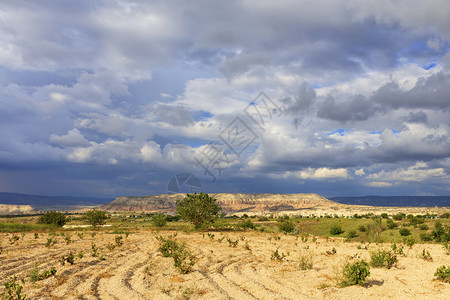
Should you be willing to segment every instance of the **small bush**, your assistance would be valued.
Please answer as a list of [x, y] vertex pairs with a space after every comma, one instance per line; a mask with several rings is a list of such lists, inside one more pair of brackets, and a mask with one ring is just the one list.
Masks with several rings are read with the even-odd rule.
[[227, 238], [227, 241], [230, 247], [234, 247], [235, 248], [238, 244], [239, 240], [238, 239], [234, 241], [229, 238]]
[[349, 286], [359, 284], [357, 285], [362, 285], [366, 282], [366, 278], [370, 275], [370, 268], [368, 264], [363, 260], [359, 261], [352, 263], [348, 263], [344, 266], [342, 270], [342, 274], [340, 274], [340, 278], [338, 278], [338, 284], [341, 286]]
[[448, 283], [450, 283], [450, 267], [447, 267], [443, 265], [437, 269], [434, 275], [438, 281], [439, 280]]
[[367, 228], [365, 226], [361, 225], [358, 227], [358, 230], [361, 232], [366, 232]]
[[423, 249], [421, 256], [422, 259], [429, 261], [433, 261], [433, 259], [430, 254], [428, 250]]
[[45, 245], [46, 247], [50, 247], [56, 244], [57, 242], [56, 238], [52, 237], [48, 238], [47, 237], [47, 241]]
[[163, 227], [167, 224], [167, 218], [165, 214], [164, 214], [161, 213], [153, 215], [153, 216], [151, 220], [153, 225], [156, 227], [162, 228]]
[[430, 228], [425, 224], [420, 224], [419, 227], [420, 230], [427, 230]]
[[91, 246], [91, 253], [92, 257], [97, 257], [98, 255], [98, 249], [94, 243], [92, 243]]
[[450, 255], [450, 246], [447, 242], [443, 244], [443, 248], [445, 251], [446, 255]]
[[2, 299], [19, 299], [21, 300], [26, 298], [26, 295], [22, 293], [23, 288], [25, 284], [25, 282], [22, 278], [17, 284], [16, 282], [17, 278], [14, 276], [4, 283], [5, 291], [3, 291], [0, 295]]
[[434, 227], [434, 229], [431, 234], [432, 234], [433, 238], [436, 242], [446, 242], [450, 241], [450, 227], [448, 226], [445, 228], [440, 221], [436, 221]]
[[295, 231], [295, 225], [292, 221], [286, 220], [283, 221], [278, 223], [278, 226], [279, 230], [286, 234], [291, 233]]
[[174, 261], [174, 265], [182, 274], [186, 274], [192, 272], [192, 268], [195, 264], [195, 259], [193, 255], [186, 248], [184, 244], [181, 244], [176, 241], [173, 236], [169, 236], [167, 239], [161, 236], [157, 238], [161, 242], [159, 249], [163, 256], [164, 257], [172, 257]]
[[381, 250], [377, 250], [379, 251], [371, 252], [371, 261], [370, 263], [372, 267], [374, 267], [378, 268], [385, 267], [389, 270], [394, 264], [398, 262], [398, 260], [396, 254], [390, 251]]
[[330, 229], [330, 231], [329, 231], [331, 235], [338, 235], [344, 233], [344, 232], [341, 227], [342, 226], [337, 225], [333, 225]]
[[390, 229], [394, 229], [398, 227], [398, 224], [392, 220], [390, 219], [388, 220], [387, 221], [387, 228]]
[[409, 238], [405, 238], [404, 240], [405, 244], [411, 248], [415, 243], [416, 242], [414, 238], [410, 237]]
[[283, 253], [280, 254], [277, 248], [271, 255], [271, 260], [276, 260], [280, 261], [284, 259], [287, 256]]
[[427, 233], [421, 233], [420, 235], [420, 239], [423, 241], [432, 241], [433, 239], [432, 235]]
[[399, 213], [393, 216], [394, 221], [395, 220], [401, 220], [405, 218], [407, 216], [403, 213]]
[[411, 235], [411, 233], [409, 229], [403, 228], [399, 230], [400, 235], [403, 236], [407, 236]]
[[250, 219], [246, 219], [244, 220], [237, 225], [238, 228], [245, 229], [256, 229], [256, 226]]
[[397, 247], [396, 243], [395, 243], [391, 245], [391, 247], [394, 253], [398, 255], [404, 255], [403, 249], [404, 249], [403, 245], [401, 245]]
[[301, 270], [308, 270], [313, 268], [313, 256], [310, 252], [309, 254], [300, 254], [299, 257], [299, 265]]
[[33, 283], [37, 282], [38, 281], [43, 280], [52, 276], [56, 274], [56, 270], [53, 268], [50, 269], [42, 272], [40, 275], [37, 266], [34, 268], [33, 268], [30, 274], [30, 282]]
[[347, 237], [350, 239], [358, 237], [358, 235], [356, 231], [354, 230], [352, 230], [347, 233]]

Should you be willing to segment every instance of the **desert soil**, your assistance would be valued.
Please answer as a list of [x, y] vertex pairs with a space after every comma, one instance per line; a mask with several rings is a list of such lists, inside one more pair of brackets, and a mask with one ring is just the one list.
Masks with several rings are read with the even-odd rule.
[[[155, 239], [158, 235], [167, 236], [174, 232], [139, 231], [123, 237], [124, 245], [109, 251], [106, 246], [114, 243], [116, 235], [100, 232], [93, 238], [87, 231], [82, 239], [72, 232], [71, 237], [73, 242], [67, 245], [61, 235], [57, 237], [58, 243], [49, 248], [45, 247], [48, 235], [41, 233], [36, 240], [33, 233], [28, 233], [12, 246], [8, 240], [13, 234], [0, 234], [0, 246], [4, 250], [0, 256], [0, 276], [2, 284], [11, 276], [15, 275], [26, 280], [24, 292], [29, 299], [244, 299], [449, 299], [450, 284], [434, 280], [434, 273], [440, 265], [450, 265], [450, 257], [439, 244], [417, 244], [410, 248], [405, 246], [405, 256], [399, 256], [399, 262], [391, 269], [373, 268], [365, 286], [337, 287], [335, 279], [336, 272], [346, 261], [358, 259], [370, 260], [370, 252], [380, 248], [390, 250], [390, 244], [373, 244], [347, 243], [339, 239], [327, 240], [320, 238], [315, 241], [310, 237], [305, 243], [300, 237], [256, 232], [212, 232], [214, 239], [209, 238], [206, 233], [178, 233], [176, 239], [186, 244], [197, 259], [193, 272], [183, 275], [173, 266], [173, 258], [164, 258], [158, 250], [160, 242]], [[57, 270], [56, 275], [33, 284], [29, 282], [29, 273], [36, 265], [40, 272], [53, 267]], [[81, 250], [85, 253], [83, 258], [76, 257], [73, 266], [67, 263], [63, 266], [59, 261], [71, 251], [76, 255]], [[300, 270], [300, 255], [311, 255], [313, 259], [313, 269]], [[91, 243], [99, 247], [106, 260], [91, 256]], [[433, 260], [429, 262], [419, 257], [424, 249], [429, 252]], [[277, 248], [280, 255], [287, 255], [283, 260], [272, 260], [271, 256]], [[239, 241], [237, 247], [230, 247], [227, 238]], [[326, 254], [331, 252], [334, 246], [337, 254]], [[222, 242], [217, 241], [224, 236]]]

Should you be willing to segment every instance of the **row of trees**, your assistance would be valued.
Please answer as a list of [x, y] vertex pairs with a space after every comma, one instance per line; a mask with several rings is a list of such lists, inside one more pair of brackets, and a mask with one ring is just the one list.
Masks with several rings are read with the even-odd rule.
[[[178, 215], [183, 219], [192, 223], [196, 228], [200, 228], [205, 224], [213, 222], [218, 216], [220, 208], [217, 204], [215, 199], [204, 193], [199, 194], [195, 193], [193, 194], [187, 194], [183, 200], [175, 202]], [[42, 224], [49, 224], [59, 226], [65, 225], [70, 219], [63, 213], [54, 211], [50, 211], [40, 216], [38, 222]], [[102, 225], [107, 221], [108, 217], [104, 211], [96, 210], [90, 210], [84, 214], [84, 219], [90, 224], [94, 226]], [[166, 218], [163, 214], [154, 215], [154, 222], [156, 226], [165, 226]]]

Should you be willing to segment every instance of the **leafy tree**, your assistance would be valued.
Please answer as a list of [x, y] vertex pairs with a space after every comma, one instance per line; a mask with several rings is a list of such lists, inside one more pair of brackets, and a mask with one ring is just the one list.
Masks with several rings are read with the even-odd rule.
[[54, 211], [49, 211], [39, 217], [38, 222], [38, 223], [43, 224], [49, 224], [59, 226], [63, 226], [66, 224], [67, 220], [66, 216], [62, 213]]
[[95, 227], [99, 225], [101, 225], [105, 224], [105, 223], [108, 218], [105, 211], [95, 210], [96, 209], [92, 210], [91, 210], [85, 213], [85, 217], [90, 224]]
[[194, 224], [195, 228], [199, 228], [206, 223], [212, 222], [216, 219], [221, 208], [216, 204], [216, 199], [212, 198], [207, 194], [201, 192], [200, 194], [195, 193], [193, 194], [187, 194], [183, 200], [176, 202], [176, 206], [177, 212], [181, 217], [181, 218]]

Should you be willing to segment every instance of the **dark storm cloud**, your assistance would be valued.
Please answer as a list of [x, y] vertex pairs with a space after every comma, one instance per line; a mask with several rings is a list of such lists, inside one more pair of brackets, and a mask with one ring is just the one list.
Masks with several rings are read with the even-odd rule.
[[352, 121], [363, 121], [368, 119], [377, 113], [379, 110], [374, 104], [367, 100], [362, 96], [359, 95], [354, 97], [353, 99], [342, 103], [337, 103], [333, 96], [328, 96], [319, 107], [317, 114], [318, 117], [331, 120], [343, 122]]
[[401, 89], [397, 83], [391, 82], [383, 86], [376, 91], [370, 100], [385, 107], [392, 108], [419, 108], [442, 109], [448, 109], [450, 106], [450, 74], [439, 72], [427, 78], [420, 78], [412, 89], [405, 91]]
[[409, 115], [404, 118], [405, 121], [411, 123], [425, 123], [425, 125], [428, 121], [428, 117], [426, 113], [422, 111], [417, 111], [419, 112], [410, 112]]

